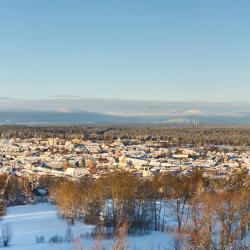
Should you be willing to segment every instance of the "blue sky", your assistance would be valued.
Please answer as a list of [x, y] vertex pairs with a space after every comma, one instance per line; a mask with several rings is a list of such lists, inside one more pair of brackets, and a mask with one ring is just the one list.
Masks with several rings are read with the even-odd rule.
[[89, 1], [81, 0], [0, 0], [0, 96], [27, 99], [33, 99], [50, 96], [74, 95], [85, 97], [190, 101], [196, 100], [211, 101], [249, 101], [250, 86], [250, 0], [244, 0], [181, 0], [125, 0], [104, 0]]

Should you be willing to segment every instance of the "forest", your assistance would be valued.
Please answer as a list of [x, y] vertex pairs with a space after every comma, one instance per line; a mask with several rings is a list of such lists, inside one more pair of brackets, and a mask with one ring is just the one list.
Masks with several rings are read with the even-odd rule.
[[12, 126], [0, 126], [0, 138], [19, 138], [23, 139], [34, 138], [58, 138], [69, 139], [96, 140], [108, 142], [118, 139], [133, 140], [135, 144], [137, 140], [139, 142], [154, 141], [161, 141], [163, 147], [178, 146], [191, 145], [195, 146], [212, 145], [250, 146], [250, 127], [248, 126], [207, 126], [204, 125], [200, 127], [182, 127], [166, 125], [144, 126], [106, 126], [102, 125], [88, 126], [42, 126], [18, 126], [14, 125]]

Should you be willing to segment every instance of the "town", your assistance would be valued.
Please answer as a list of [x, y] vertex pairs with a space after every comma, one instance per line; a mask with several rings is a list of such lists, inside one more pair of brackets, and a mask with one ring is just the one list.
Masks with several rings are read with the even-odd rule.
[[229, 176], [244, 170], [250, 171], [250, 147], [244, 146], [213, 145], [199, 146], [186, 145], [181, 147], [166, 147], [165, 141], [158, 141], [152, 140], [146, 141], [122, 139], [119, 138], [108, 143], [103, 141], [91, 140], [51, 138], [46, 139], [38, 138], [23, 139], [17, 138], [13, 139], [0, 139], [0, 172], [12, 175], [22, 176], [37, 175], [53, 175], [62, 177], [79, 178], [88, 175], [96, 179], [103, 175], [111, 173], [115, 171], [127, 171], [141, 177], [148, 178], [169, 172], [174, 173], [181, 173], [187, 175], [197, 170], [201, 171], [203, 174], [215, 178], [221, 178]]

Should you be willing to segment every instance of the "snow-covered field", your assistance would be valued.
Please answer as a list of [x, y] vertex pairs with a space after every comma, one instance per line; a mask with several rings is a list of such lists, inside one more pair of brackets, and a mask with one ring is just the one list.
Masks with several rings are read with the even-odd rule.
[[[48, 203], [38, 203], [40, 204], [22, 206], [8, 207], [7, 214], [0, 222], [0, 227], [5, 223], [9, 224], [13, 232], [12, 240], [9, 249], [24, 250], [45, 250], [49, 249], [68, 250], [80, 249], [76, 247], [81, 244], [82, 249], [90, 250], [98, 243], [90, 238], [82, 238], [79, 241], [81, 233], [83, 235], [88, 232], [90, 233], [93, 227], [82, 223], [76, 223], [72, 228], [73, 237], [75, 241], [71, 243], [64, 242], [55, 244], [47, 242], [49, 238], [55, 235], [63, 237], [65, 236], [67, 225], [66, 221], [58, 217], [57, 207]], [[137, 249], [151, 249], [149, 250], [158, 249], [156, 250], [165, 249], [173, 249], [173, 245], [170, 244], [171, 240], [168, 234], [152, 232], [152, 234], [143, 236], [129, 237], [125, 239], [127, 247], [132, 250]], [[111, 249], [114, 243], [113, 239], [102, 243], [105, 249]], [[36, 237], [43, 235], [45, 238], [45, 243], [36, 243]]]

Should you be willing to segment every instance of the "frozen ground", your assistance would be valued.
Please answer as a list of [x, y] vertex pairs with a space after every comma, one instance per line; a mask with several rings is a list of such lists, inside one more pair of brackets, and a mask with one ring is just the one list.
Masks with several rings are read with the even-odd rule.
[[[77, 240], [73, 243], [62, 243], [54, 244], [46, 242], [47, 243], [36, 243], [36, 237], [43, 235], [46, 241], [52, 236], [56, 235], [64, 237], [66, 231], [67, 225], [65, 221], [58, 217], [56, 206], [46, 203], [41, 203], [35, 205], [17, 206], [8, 208], [7, 214], [0, 222], [0, 226], [5, 223], [9, 224], [13, 232], [13, 236], [10, 247], [7, 249], [24, 250], [45, 250], [49, 249], [62, 250], [71, 250], [80, 249], [75, 246], [81, 245], [82, 249], [90, 250], [96, 245], [96, 241], [84, 238], [80, 240]], [[171, 241], [167, 234], [163, 233], [157, 233], [153, 232], [152, 234], [143, 236], [129, 237], [126, 241], [126, 245], [128, 245], [130, 250], [139, 249], [148, 249], [152, 250], [169, 249], [173, 249], [173, 245], [171, 245]], [[90, 226], [83, 223], [76, 223], [72, 228], [73, 235], [74, 239], [79, 239], [81, 234], [85, 234], [87, 232], [91, 232], [93, 226]], [[113, 240], [102, 242], [106, 249], [112, 249]]]

